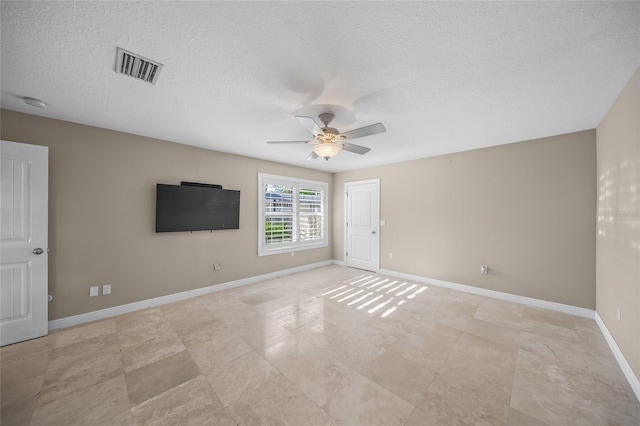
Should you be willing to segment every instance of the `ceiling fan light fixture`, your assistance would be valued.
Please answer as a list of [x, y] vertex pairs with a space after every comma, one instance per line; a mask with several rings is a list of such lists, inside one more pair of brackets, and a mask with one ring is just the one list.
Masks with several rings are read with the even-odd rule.
[[325, 158], [327, 161], [334, 156], [341, 150], [342, 146], [338, 144], [332, 143], [322, 143], [314, 146], [313, 151], [320, 157]]
[[24, 97], [23, 99], [25, 103], [31, 106], [39, 108], [46, 108], [47, 104], [43, 101], [42, 100], [30, 97]]

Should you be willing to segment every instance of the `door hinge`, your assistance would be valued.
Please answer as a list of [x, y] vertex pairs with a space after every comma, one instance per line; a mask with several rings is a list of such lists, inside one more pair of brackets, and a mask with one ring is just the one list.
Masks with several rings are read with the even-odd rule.
[[348, 197], [349, 193], [348, 192], [344, 194], [346, 194], [346, 197]]
[[348, 252], [346, 252], [346, 256], [348, 256]]

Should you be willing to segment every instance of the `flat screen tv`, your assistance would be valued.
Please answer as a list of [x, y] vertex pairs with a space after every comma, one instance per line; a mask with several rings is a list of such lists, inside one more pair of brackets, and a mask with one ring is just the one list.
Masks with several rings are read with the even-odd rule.
[[208, 230], [239, 229], [240, 191], [198, 186], [173, 185], [157, 184], [156, 197], [156, 232], [204, 231]]

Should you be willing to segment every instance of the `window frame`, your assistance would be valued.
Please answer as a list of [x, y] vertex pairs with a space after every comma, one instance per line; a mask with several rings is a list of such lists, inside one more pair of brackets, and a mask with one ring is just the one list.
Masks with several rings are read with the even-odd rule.
[[[328, 246], [329, 198], [329, 184], [325, 182], [262, 173], [258, 173], [258, 256], [272, 255], [319, 248]], [[266, 244], [265, 226], [267, 218], [265, 188], [266, 185], [270, 185], [289, 186], [294, 188], [294, 210], [292, 214], [294, 235], [294, 241]], [[322, 238], [318, 239], [303, 241], [300, 237], [300, 205], [299, 190], [317, 190], [322, 191], [321, 211], [322, 217], [322, 224], [321, 226]]]

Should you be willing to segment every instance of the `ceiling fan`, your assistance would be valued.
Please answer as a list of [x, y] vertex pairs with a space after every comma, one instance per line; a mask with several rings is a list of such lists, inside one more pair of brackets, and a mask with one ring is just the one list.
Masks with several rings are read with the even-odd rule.
[[346, 141], [385, 132], [387, 130], [382, 123], [378, 123], [341, 133], [337, 129], [329, 127], [329, 123], [336, 117], [331, 113], [322, 113], [317, 117], [324, 125], [324, 127], [320, 127], [313, 118], [305, 116], [296, 116], [295, 118], [306, 128], [313, 134], [314, 138], [309, 141], [269, 141], [266, 143], [277, 144], [296, 144], [301, 143], [313, 145], [313, 150], [307, 159], [310, 160], [321, 157], [328, 161], [332, 157], [342, 150], [348, 151], [362, 155], [370, 151], [370, 148], [356, 145]]

